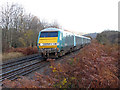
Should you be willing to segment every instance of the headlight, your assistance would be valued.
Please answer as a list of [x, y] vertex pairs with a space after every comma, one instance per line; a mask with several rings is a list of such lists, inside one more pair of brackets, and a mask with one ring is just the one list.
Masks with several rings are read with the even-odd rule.
[[43, 43], [40, 43], [40, 46], [43, 46]]
[[38, 46], [43, 46], [43, 43], [38, 43]]

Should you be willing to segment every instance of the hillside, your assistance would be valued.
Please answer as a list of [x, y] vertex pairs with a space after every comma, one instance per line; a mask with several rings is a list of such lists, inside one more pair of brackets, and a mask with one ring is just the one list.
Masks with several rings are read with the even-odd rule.
[[85, 34], [82, 36], [89, 36], [94, 39], [94, 37], [95, 39], [98, 33], [88, 33], [90, 34]]
[[112, 44], [120, 44], [120, 32], [118, 31], [102, 31], [104, 32], [99, 33], [96, 38], [100, 43], [105, 44], [109, 44], [107, 43]]

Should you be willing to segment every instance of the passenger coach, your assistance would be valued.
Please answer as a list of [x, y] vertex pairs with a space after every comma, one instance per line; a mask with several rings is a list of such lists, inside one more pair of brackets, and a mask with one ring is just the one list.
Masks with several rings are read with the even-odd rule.
[[38, 38], [37, 45], [39, 52], [42, 56], [42, 57], [47, 58], [52, 57], [56, 57], [65, 55], [65, 53], [73, 51], [82, 47], [85, 45], [90, 43], [91, 42], [90, 38], [84, 37], [85, 36], [80, 36], [70, 32], [55, 28], [47, 28], [45, 29], [40, 31], [39, 34]]

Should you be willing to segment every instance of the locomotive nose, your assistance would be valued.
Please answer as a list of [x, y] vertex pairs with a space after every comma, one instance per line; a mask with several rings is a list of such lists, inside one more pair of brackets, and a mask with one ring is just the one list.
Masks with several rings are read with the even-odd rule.
[[46, 37], [48, 38], [41, 38], [39, 39], [39, 43], [38, 44], [39, 48], [57, 48], [58, 42], [57, 44], [58, 37], [48, 37], [50, 38]]

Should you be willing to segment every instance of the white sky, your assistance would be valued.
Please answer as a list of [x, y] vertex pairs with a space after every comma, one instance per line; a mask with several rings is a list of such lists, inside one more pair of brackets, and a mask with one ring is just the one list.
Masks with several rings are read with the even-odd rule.
[[49, 22], [53, 22], [54, 20], [58, 22], [63, 28], [64, 29], [65, 29], [77, 32], [91, 33], [96, 32], [100, 32], [107, 29], [114, 30], [118, 30], [118, 1], [120, 1], [120, 0], [0, 0], [0, 6], [6, 4], [6, 2], [12, 2], [20, 4], [24, 7], [26, 11], [34, 15], [40, 17], [38, 18], [43, 19]]

